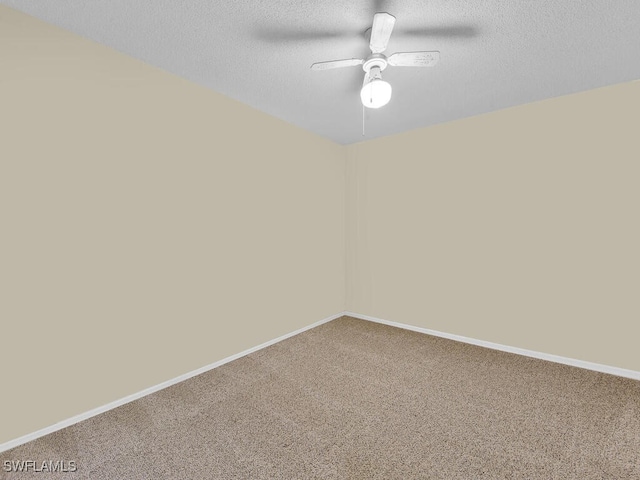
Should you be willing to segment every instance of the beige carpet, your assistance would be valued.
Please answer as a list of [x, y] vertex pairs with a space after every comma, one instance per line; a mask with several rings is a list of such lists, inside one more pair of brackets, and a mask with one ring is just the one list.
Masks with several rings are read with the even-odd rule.
[[[171, 387], [1, 454], [0, 479], [84, 478], [89, 479], [463, 479], [640, 479], [640, 382], [482, 348], [350, 318], [341, 318]], [[2, 467], [5, 460], [74, 460], [78, 467], [76, 473], [6, 473]]]

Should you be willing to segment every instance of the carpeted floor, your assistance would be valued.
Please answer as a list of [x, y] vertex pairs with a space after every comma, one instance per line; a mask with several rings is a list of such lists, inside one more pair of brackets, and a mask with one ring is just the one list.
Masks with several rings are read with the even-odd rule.
[[[423, 479], [640, 479], [640, 382], [478, 347], [356, 319], [343, 317], [173, 386], [80, 423], [0, 454], [0, 479], [84, 478], [89, 479]], [[75, 460], [76, 473], [6, 473], [2, 467], [5, 460]]]

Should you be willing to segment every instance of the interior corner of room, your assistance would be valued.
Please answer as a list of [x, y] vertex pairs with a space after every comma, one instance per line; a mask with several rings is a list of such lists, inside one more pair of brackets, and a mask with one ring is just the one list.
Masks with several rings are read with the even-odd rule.
[[0, 243], [0, 319], [2, 323], [0, 443], [9, 442], [346, 312], [496, 344], [640, 373], [638, 284], [640, 232], [637, 208], [640, 202], [637, 132], [640, 83], [631, 82], [528, 104], [343, 147], [219, 94], [9, 8], [0, 5], [0, 132], [0, 193], [2, 216]]

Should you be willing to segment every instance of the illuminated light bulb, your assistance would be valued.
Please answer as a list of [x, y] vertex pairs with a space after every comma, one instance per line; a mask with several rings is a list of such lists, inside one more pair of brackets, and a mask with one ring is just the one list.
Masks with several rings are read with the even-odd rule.
[[391, 100], [392, 89], [391, 85], [387, 82], [379, 78], [373, 78], [371, 81], [364, 85], [361, 91], [361, 100], [364, 106], [370, 108], [379, 108], [387, 104]]

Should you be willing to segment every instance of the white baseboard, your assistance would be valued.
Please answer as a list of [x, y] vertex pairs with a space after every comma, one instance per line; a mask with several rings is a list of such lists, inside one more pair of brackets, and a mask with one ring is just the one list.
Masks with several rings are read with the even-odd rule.
[[221, 360], [161, 383], [89, 411], [85, 412], [42, 429], [7, 442], [0, 444], [0, 453], [77, 423], [153, 393], [225, 364], [269, 346], [330, 321], [343, 316], [345, 313], [341, 312], [289, 333], [234, 355], [225, 358]]
[[568, 365], [623, 377], [640, 380], [640, 372], [550, 354], [508, 346], [453, 334], [446, 333], [351, 312], [345, 311], [331, 316], [307, 326], [234, 355], [135, 393], [123, 398], [62, 421], [50, 426], [7, 442], [0, 444], [0, 453], [77, 423], [178, 383], [259, 350], [343, 316], [347, 316], [449, 339], [465, 343]]
[[437, 331], [382, 319], [352, 312], [344, 312], [344, 315], [360, 319], [383, 324], [422, 333], [488, 348], [535, 358], [572, 366], [628, 378], [636, 380], [640, 380], [640, 372], [626, 369], [569, 358], [505, 345]]

